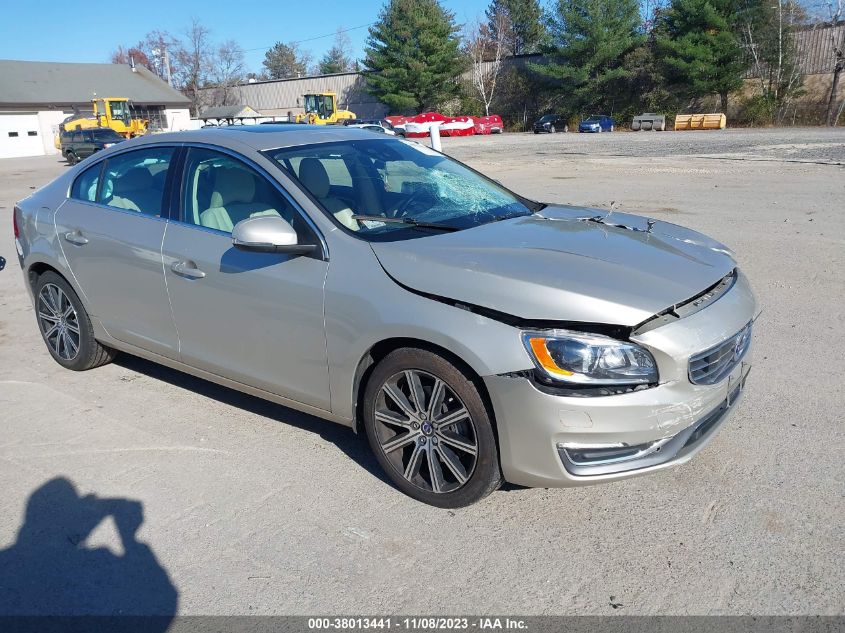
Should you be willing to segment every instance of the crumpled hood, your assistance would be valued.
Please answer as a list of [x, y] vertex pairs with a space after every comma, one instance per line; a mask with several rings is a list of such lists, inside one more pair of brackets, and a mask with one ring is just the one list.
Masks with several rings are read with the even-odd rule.
[[699, 233], [673, 224], [624, 213], [576, 207], [548, 206], [538, 214], [491, 223], [466, 230], [403, 241], [370, 243], [387, 274], [403, 285], [420, 292], [487, 308], [529, 320], [567, 321], [634, 326], [656, 314], [690, 298], [719, 281], [736, 266], [729, 248]]

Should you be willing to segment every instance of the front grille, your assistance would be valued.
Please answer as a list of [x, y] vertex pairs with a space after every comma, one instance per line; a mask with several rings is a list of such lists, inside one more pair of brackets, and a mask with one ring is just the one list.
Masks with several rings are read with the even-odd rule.
[[737, 366], [742, 360], [750, 346], [752, 331], [752, 323], [750, 322], [741, 330], [721, 343], [691, 357], [689, 363], [689, 379], [693, 384], [704, 385], [713, 385], [727, 377]]

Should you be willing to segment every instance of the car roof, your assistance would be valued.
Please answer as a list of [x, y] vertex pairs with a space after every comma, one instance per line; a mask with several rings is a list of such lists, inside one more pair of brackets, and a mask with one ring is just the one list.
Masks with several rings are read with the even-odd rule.
[[247, 145], [256, 151], [320, 143], [325, 143], [342, 141], [372, 139], [372, 133], [362, 129], [345, 126], [325, 126], [283, 123], [277, 124], [218, 127], [197, 130], [146, 135], [135, 140], [137, 144], [158, 143], [206, 143], [236, 149], [240, 146]]

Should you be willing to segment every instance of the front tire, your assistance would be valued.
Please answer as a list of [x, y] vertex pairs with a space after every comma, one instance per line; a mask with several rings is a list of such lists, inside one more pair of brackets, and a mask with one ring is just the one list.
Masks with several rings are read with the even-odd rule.
[[42, 337], [52, 357], [63, 367], [76, 371], [83, 371], [109, 363], [115, 356], [115, 351], [102, 345], [95, 339], [92, 324], [81, 302], [72, 287], [59, 274], [49, 271], [39, 276], [34, 288], [36, 317]]
[[79, 160], [76, 154], [72, 151], [68, 151], [66, 154], [66, 159], [69, 165], [73, 166], [79, 162]]
[[477, 502], [498, 488], [502, 481], [493, 426], [484, 402], [473, 380], [442, 356], [422, 349], [404, 348], [390, 353], [375, 368], [366, 386], [363, 404], [364, 425], [371, 448], [388, 477], [404, 493], [427, 504], [444, 508], [458, 508]]

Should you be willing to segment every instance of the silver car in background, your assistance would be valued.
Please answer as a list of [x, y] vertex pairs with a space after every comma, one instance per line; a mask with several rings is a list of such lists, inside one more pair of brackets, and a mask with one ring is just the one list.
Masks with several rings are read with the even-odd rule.
[[476, 502], [506, 481], [527, 486], [580, 486], [653, 472], [687, 461], [709, 441], [732, 410], [745, 385], [756, 303], [748, 282], [725, 246], [696, 232], [671, 224], [621, 213], [537, 203], [521, 197], [459, 163], [420, 144], [349, 128], [263, 125], [157, 135], [134, 139], [94, 155], [15, 206], [15, 242], [42, 336], [53, 359], [71, 370], [85, 370], [104, 364], [123, 351], [365, 432], [376, 457], [396, 487], [415, 498], [443, 508]]

